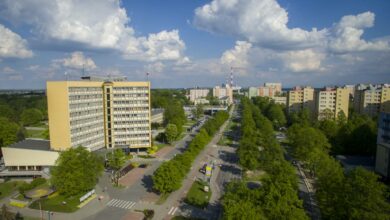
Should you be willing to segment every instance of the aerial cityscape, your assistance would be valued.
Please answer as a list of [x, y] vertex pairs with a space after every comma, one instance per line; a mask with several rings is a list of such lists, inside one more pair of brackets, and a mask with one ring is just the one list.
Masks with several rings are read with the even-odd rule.
[[390, 2], [375, 0], [351, 1], [219, 0], [180, 1], [68, 0], [1, 0], [0, 8], [0, 219], [121, 220], [180, 220], [333, 219], [390, 220], [390, 60]]

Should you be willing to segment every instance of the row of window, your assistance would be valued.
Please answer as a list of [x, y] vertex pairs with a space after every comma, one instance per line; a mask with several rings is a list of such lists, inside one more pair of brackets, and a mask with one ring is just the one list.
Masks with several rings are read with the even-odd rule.
[[120, 101], [116, 101], [116, 99], [113, 103], [115, 104], [113, 105], [124, 105], [139, 104], [149, 104], [149, 101], [147, 100], [132, 100]]
[[78, 93], [83, 92], [97, 92], [102, 91], [102, 88], [100, 87], [69, 87], [68, 89], [69, 93], [73, 93], [78, 92]]

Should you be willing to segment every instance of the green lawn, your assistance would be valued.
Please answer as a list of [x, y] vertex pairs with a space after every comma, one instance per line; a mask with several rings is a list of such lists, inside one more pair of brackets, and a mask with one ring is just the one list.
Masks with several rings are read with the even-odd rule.
[[9, 182], [1, 183], [0, 184], [0, 199], [2, 199], [10, 195], [10, 194], [18, 189], [18, 185], [19, 186], [24, 182], [22, 181], [7, 181]]
[[[77, 210], [78, 210], [78, 205], [80, 204], [79, 199], [82, 195], [79, 195], [71, 197], [66, 197], [62, 195], [58, 195], [51, 198], [46, 198], [37, 200], [32, 203], [29, 207], [35, 209], [40, 209], [39, 204], [40, 202], [43, 210], [58, 212], [73, 212]], [[65, 200], [66, 204], [62, 204]]]
[[185, 202], [191, 205], [197, 206], [198, 207], [203, 208], [207, 206], [211, 197], [211, 191], [209, 188], [209, 192], [205, 192], [204, 190], [204, 186], [208, 184], [199, 181], [195, 181], [192, 185], [189, 191], [185, 200]]
[[32, 138], [38, 138], [45, 139], [44, 132], [44, 130], [34, 130], [26, 129], [27, 133], [27, 137]]

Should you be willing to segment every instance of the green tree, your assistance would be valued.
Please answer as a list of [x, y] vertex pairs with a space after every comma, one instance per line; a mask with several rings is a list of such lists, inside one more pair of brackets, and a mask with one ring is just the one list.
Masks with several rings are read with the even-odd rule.
[[38, 109], [34, 108], [29, 108], [31, 109], [26, 109], [22, 112], [21, 117], [21, 122], [22, 122], [24, 126], [35, 125], [39, 123], [39, 122], [43, 120], [43, 116], [42, 112]]
[[178, 134], [177, 128], [175, 124], [168, 124], [165, 130], [165, 135], [168, 142], [168, 143], [172, 143], [177, 138]]
[[268, 108], [267, 111], [267, 116], [271, 122], [272, 122], [274, 127], [278, 129], [279, 128], [285, 126], [286, 122], [285, 114], [284, 113], [281, 106], [277, 104], [271, 103]]
[[111, 167], [114, 171], [114, 182], [117, 186], [119, 179], [118, 172], [126, 162], [126, 156], [122, 149], [116, 149], [107, 154], [106, 157], [108, 161], [108, 166]]
[[88, 150], [81, 146], [59, 153], [60, 155], [56, 162], [56, 166], [52, 168], [51, 173], [51, 182], [61, 194], [68, 196], [76, 195], [85, 192], [94, 188], [97, 182], [99, 177], [102, 173], [104, 168], [102, 158], [93, 153], [89, 152]]
[[327, 152], [330, 148], [330, 144], [328, 143], [327, 139], [323, 133], [317, 129], [303, 125], [295, 124], [289, 128], [287, 132], [287, 136], [293, 148], [293, 153], [295, 157], [299, 159], [304, 161], [308, 159], [311, 152], [315, 149], [319, 149]]
[[387, 189], [386, 185], [378, 181], [379, 176], [372, 172], [365, 169], [361, 167], [359, 167], [349, 172], [346, 176], [345, 191], [346, 196], [344, 197], [346, 201], [347, 207], [348, 219], [388, 219], [390, 214], [390, 206], [388, 202], [386, 197]]
[[165, 194], [163, 193], [168, 193], [176, 190], [180, 188], [182, 176], [180, 171], [181, 167], [175, 166], [175, 164], [171, 162], [164, 162], [154, 173], [152, 177], [153, 181], [153, 188], [159, 192]]
[[196, 108], [192, 110], [192, 114], [193, 114], [196, 120], [198, 120], [203, 116], [204, 112], [203, 106], [202, 104], [198, 104], [197, 106], [196, 104]]
[[186, 118], [184, 110], [182, 104], [178, 101], [172, 101], [165, 107], [164, 114], [164, 124], [165, 126], [169, 124], [175, 124], [177, 128], [178, 135], [182, 133], [183, 129], [183, 125], [185, 124], [187, 119]]
[[9, 145], [17, 141], [18, 139], [18, 132], [20, 128], [19, 127], [16, 123], [12, 122], [8, 119], [3, 117], [0, 117], [0, 147], [8, 146]]
[[0, 104], [0, 116], [3, 117], [4, 117], [10, 120], [14, 120], [15, 119], [14, 112], [10, 106], [6, 104]]

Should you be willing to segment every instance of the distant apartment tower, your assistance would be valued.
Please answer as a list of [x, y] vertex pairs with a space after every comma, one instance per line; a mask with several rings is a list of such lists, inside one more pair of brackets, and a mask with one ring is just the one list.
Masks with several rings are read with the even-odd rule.
[[109, 149], [116, 148], [146, 148], [151, 146], [150, 109], [150, 82], [102, 81], [83, 80], [81, 81], [53, 81], [47, 82], [48, 111], [51, 148], [55, 150], [65, 150], [73, 147], [82, 146], [92, 151], [105, 147]]
[[233, 102], [233, 89], [228, 85], [227, 85], [220, 87], [221, 86], [217, 86], [213, 88], [213, 96], [218, 98], [219, 100], [223, 100], [225, 102], [224, 100], [227, 100], [227, 104], [232, 104]]
[[189, 97], [190, 101], [195, 103], [195, 104], [199, 102], [205, 98], [209, 94], [210, 90], [208, 89], [200, 89], [196, 88], [198, 89], [190, 89], [189, 93]]
[[383, 85], [371, 85], [365, 86], [361, 85], [355, 90], [354, 107], [355, 111], [359, 113], [368, 115], [372, 117], [377, 115], [381, 112], [390, 112], [390, 87], [387, 83]]
[[248, 92], [248, 96], [251, 100], [252, 97], [256, 97], [259, 96], [259, 89], [256, 87], [249, 87]]
[[389, 179], [390, 175], [390, 113], [386, 113], [382, 112], [379, 117], [377, 143], [376, 158], [375, 167], [375, 171], [382, 175], [383, 176], [387, 179]]
[[259, 92], [258, 91], [259, 96], [264, 97], [274, 97], [276, 93], [276, 89], [272, 87], [263, 86], [258, 88]]
[[273, 88], [275, 94], [280, 94], [282, 91], [282, 83], [272, 83], [266, 82], [268, 83], [264, 83], [264, 87]]
[[316, 114], [319, 119], [323, 119], [329, 117], [334, 119], [338, 118], [341, 111], [348, 119], [349, 97], [350, 93], [348, 88], [342, 87], [344, 88], [333, 88], [327, 87], [323, 89], [316, 92]]
[[301, 87], [297, 86], [288, 92], [287, 101], [288, 112], [290, 113], [294, 112], [298, 112], [306, 108], [312, 112], [313, 114], [315, 111], [315, 96], [314, 89], [311, 87]]

